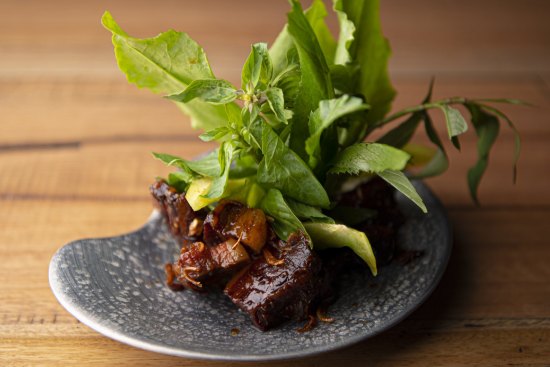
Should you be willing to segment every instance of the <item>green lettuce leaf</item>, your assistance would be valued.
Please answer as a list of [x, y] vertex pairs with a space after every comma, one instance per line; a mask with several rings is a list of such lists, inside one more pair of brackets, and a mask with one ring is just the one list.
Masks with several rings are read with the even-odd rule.
[[[312, 4], [304, 13], [311, 27], [317, 38], [322, 51], [328, 64], [332, 64], [336, 48], [336, 42], [325, 21], [327, 14], [325, 6], [322, 0], [314, 0]], [[279, 74], [284, 68], [288, 53], [294, 48], [294, 41], [288, 30], [288, 25], [285, 25], [283, 29], [277, 37], [269, 50], [270, 55], [273, 62], [275, 74]]]
[[338, 20], [340, 28], [339, 36], [335, 53], [334, 62], [336, 64], [340, 64], [344, 65], [351, 62], [352, 60], [349, 50], [354, 39], [354, 34], [356, 29], [354, 23], [350, 20], [349, 20], [348, 16], [344, 10], [344, 4], [343, 0], [333, 0], [333, 8], [337, 15]]
[[[366, 124], [373, 125], [379, 121], [390, 111], [391, 105], [396, 93], [390, 82], [388, 71], [388, 61], [391, 54], [389, 43], [383, 35], [380, 22], [379, 9], [379, 0], [366, 0], [362, 1], [352, 0], [338, 0], [334, 3], [343, 31], [340, 35], [336, 58], [338, 63], [350, 62], [358, 64], [362, 68], [357, 82], [356, 91], [362, 94], [371, 108], [366, 118]], [[354, 31], [352, 26], [349, 22], [353, 23]]]
[[326, 23], [325, 19], [328, 14], [325, 6], [322, 0], [314, 0], [312, 4], [305, 12], [306, 18], [310, 24], [316, 36], [326, 61], [329, 65], [333, 63], [335, 53], [337, 45], [336, 41]]

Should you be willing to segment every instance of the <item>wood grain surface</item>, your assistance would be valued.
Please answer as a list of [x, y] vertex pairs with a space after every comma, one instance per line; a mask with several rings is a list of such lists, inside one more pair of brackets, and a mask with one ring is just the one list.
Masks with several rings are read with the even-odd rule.
[[[273, 40], [285, 20], [286, 0], [256, 2], [212, 0], [160, 1], [0, 1], [0, 366], [201, 366], [244, 365], [179, 359], [143, 351], [109, 340], [78, 322], [57, 303], [48, 286], [47, 271], [50, 258], [59, 247], [74, 239], [122, 234], [140, 226], [152, 210], [146, 186], [156, 177], [168, 171], [150, 157], [151, 150], [166, 151], [192, 158], [210, 147], [199, 141], [183, 115], [169, 102], [128, 84], [116, 67], [109, 36], [98, 21], [107, 8], [132, 35], [151, 36], [169, 28], [184, 30], [205, 47], [217, 75], [235, 81], [252, 42]], [[474, 162], [476, 145], [473, 133], [465, 135], [462, 153], [451, 150], [451, 168], [445, 176], [427, 181], [447, 207], [453, 227], [455, 244], [449, 268], [433, 296], [414, 314], [394, 329], [349, 348], [308, 359], [267, 364], [275, 366], [365, 366], [550, 365], [550, 80], [550, 2], [539, 0], [510, 1], [494, 0], [473, 1], [397, 0], [382, 2], [383, 24], [394, 48], [391, 70], [399, 95], [394, 108], [417, 103], [425, 93], [430, 77], [436, 76], [436, 96], [511, 97], [527, 100], [537, 107], [504, 107], [521, 128], [523, 148], [517, 185], [511, 184], [513, 136], [504, 127], [491, 158], [491, 164], [480, 191], [483, 206], [475, 207], [468, 198], [465, 173]]]

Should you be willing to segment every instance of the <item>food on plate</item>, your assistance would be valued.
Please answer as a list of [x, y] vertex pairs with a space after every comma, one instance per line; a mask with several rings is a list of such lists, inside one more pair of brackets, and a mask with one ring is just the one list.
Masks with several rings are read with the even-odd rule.
[[[391, 261], [398, 251], [397, 232], [405, 219], [396, 205], [395, 192], [399, 192], [424, 211], [428, 211], [410, 180], [439, 175], [447, 169], [449, 163], [443, 140], [430, 115], [436, 110], [444, 116], [447, 140], [460, 149], [460, 137], [472, 126], [478, 138], [478, 160], [469, 171], [467, 179], [472, 198], [477, 202], [477, 190], [502, 120], [511, 128], [515, 136], [514, 175], [520, 147], [518, 133], [510, 119], [494, 106], [500, 103], [519, 104], [523, 102], [509, 99], [432, 98], [433, 81], [420, 104], [389, 114], [396, 93], [388, 75], [389, 44], [382, 34], [379, 16], [379, 2], [375, 0], [333, 0], [333, 10], [341, 28], [336, 38], [325, 22], [328, 12], [322, 0], [315, 0], [305, 11], [298, 0], [291, 0], [286, 25], [270, 47], [265, 43], [255, 43], [243, 66], [240, 87], [215, 77], [204, 51], [188, 34], [171, 30], [152, 38], [140, 39], [129, 36], [106, 11], [102, 19], [103, 25], [110, 31], [118, 64], [130, 82], [166, 96], [191, 118], [191, 126], [204, 132], [199, 136], [203, 141], [220, 143], [216, 149], [195, 160], [187, 160], [171, 154], [153, 153], [156, 158], [175, 168], [168, 176], [153, 183], [151, 193], [170, 230], [181, 246], [181, 253], [174, 263], [166, 265], [166, 282], [173, 290], [222, 291], [263, 331], [289, 320], [308, 320], [302, 331], [311, 328], [318, 320], [331, 322], [324, 312], [339, 293], [334, 281], [345, 271], [369, 271], [375, 276], [381, 266]], [[424, 130], [433, 148], [410, 143], [417, 129]], [[422, 255], [420, 251], [401, 256], [404, 265]], [[468, 112], [470, 124], [462, 113]]]

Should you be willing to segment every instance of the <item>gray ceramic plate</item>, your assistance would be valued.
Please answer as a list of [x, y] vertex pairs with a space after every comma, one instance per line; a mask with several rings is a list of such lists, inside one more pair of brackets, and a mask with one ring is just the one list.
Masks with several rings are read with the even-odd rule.
[[381, 269], [377, 277], [356, 274], [343, 280], [339, 299], [329, 310], [329, 315], [336, 320], [331, 324], [321, 323], [310, 332], [300, 333], [295, 330], [301, 325], [292, 322], [270, 332], [262, 332], [254, 328], [246, 315], [242, 313], [222, 294], [203, 294], [187, 291], [175, 293], [165, 287], [163, 265], [174, 260], [179, 250], [158, 213], [154, 213], [145, 225], [137, 231], [117, 237], [75, 241], [61, 248], [52, 258], [49, 269], [50, 285], [59, 302], [81, 322], [110, 338], [146, 350], [184, 357], [225, 360], [271, 360], [306, 356], [343, 347], [380, 333], [401, 321], [422, 303], [434, 289], [444, 272], [451, 250], [450, 228], [443, 207], [424, 184], [415, 183], [429, 210], [426, 216], [406, 199], [399, 195], [398, 203], [408, 220], [399, 232], [401, 248], [424, 251], [424, 255], [405, 265], [395, 262]]

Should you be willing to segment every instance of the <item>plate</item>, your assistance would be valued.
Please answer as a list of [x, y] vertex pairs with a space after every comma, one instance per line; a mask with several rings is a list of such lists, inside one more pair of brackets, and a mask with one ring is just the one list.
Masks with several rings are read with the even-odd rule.
[[405, 265], [396, 262], [381, 268], [377, 277], [366, 274], [353, 274], [342, 280], [339, 299], [329, 309], [329, 315], [336, 320], [332, 323], [321, 323], [311, 331], [302, 333], [296, 331], [303, 323], [289, 323], [272, 331], [262, 332], [253, 327], [247, 315], [243, 314], [221, 293], [172, 292], [164, 283], [164, 264], [175, 259], [180, 250], [158, 212], [154, 212], [145, 225], [137, 231], [116, 237], [78, 240], [63, 247], [52, 257], [49, 270], [50, 285], [59, 302], [80, 321], [105, 336], [138, 348], [176, 356], [206, 359], [251, 361], [283, 359], [307, 356], [340, 348], [373, 336], [397, 324], [423, 303], [438, 283], [446, 267], [451, 250], [452, 240], [449, 223], [442, 205], [424, 184], [416, 182], [415, 186], [430, 211], [425, 215], [407, 199], [398, 194], [398, 204], [408, 220], [399, 231], [400, 248], [423, 251], [423, 255]]

